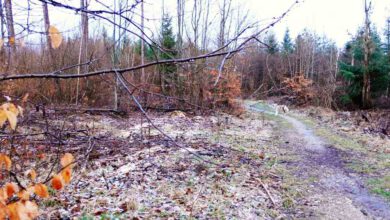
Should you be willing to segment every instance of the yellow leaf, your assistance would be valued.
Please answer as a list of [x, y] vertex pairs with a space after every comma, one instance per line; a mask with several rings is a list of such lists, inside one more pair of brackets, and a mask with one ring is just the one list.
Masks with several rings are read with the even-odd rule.
[[59, 190], [63, 188], [63, 181], [62, 176], [58, 175], [56, 175], [52, 178], [51, 183], [53, 188], [57, 190]]
[[[4, 41], [1, 37], [0, 40], [0, 51], [2, 49]], [[1, 219], [1, 218], [0, 217], [0, 219]]]
[[0, 127], [2, 127], [7, 120], [7, 115], [6, 115], [4, 110], [1, 108], [0, 109]]
[[38, 184], [34, 186], [35, 192], [35, 194], [41, 197], [41, 198], [45, 198], [49, 197], [49, 195], [48, 190], [46, 185], [42, 184]]
[[5, 103], [4, 105], [3, 103], [3, 108], [7, 111], [9, 111], [13, 113], [17, 116], [19, 115], [19, 108], [15, 105], [11, 103]]
[[37, 174], [35, 170], [31, 169], [27, 171], [26, 171], [25, 175], [31, 179], [31, 181], [35, 181]]
[[49, 34], [51, 41], [51, 43], [52, 47], [56, 49], [57, 48], [61, 45], [62, 41], [62, 36], [56, 27], [52, 26], [50, 26], [49, 29]]
[[[11, 128], [11, 129], [15, 130], [16, 129], [17, 121], [17, 117], [19, 114], [19, 109], [14, 104], [10, 103], [6, 103], [1, 106], [2, 111], [6, 116], [10, 124]], [[3, 118], [5, 116], [0, 116], [0, 124], [1, 126], [4, 122], [2, 124]]]
[[[72, 162], [73, 164], [74, 159], [73, 155], [69, 153], [66, 153], [61, 159], [60, 164], [61, 162], [62, 167], [65, 167], [71, 164]], [[70, 167], [72, 167], [71, 165]]]
[[11, 129], [14, 130], [16, 129], [17, 121], [17, 115], [13, 112], [9, 111], [5, 111], [5, 112], [7, 116], [7, 118], [10, 124]]
[[64, 169], [61, 173], [61, 175], [63, 179], [65, 184], [69, 184], [71, 180], [72, 172], [73, 171], [69, 168]]

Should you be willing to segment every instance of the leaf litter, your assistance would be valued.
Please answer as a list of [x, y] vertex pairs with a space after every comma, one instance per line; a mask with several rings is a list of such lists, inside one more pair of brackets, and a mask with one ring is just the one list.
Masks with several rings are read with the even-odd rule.
[[[274, 164], [275, 154], [272, 150], [272, 122], [265, 120], [257, 114], [247, 113], [240, 118], [224, 114], [209, 116], [193, 116], [177, 112], [173, 114], [151, 113], [153, 122], [176, 141], [186, 147], [180, 149], [164, 137], [136, 114], [124, 118], [112, 117], [108, 115], [68, 115], [65, 122], [52, 120], [54, 124], [65, 123], [64, 127], [70, 127], [74, 130], [88, 130], [97, 140], [87, 157], [81, 159], [82, 163], [75, 167], [74, 176], [70, 185], [44, 204], [42, 218], [83, 218], [142, 219], [158, 218], [169, 219], [271, 219], [283, 216], [283, 197], [280, 187], [282, 181]], [[86, 157], [85, 153], [90, 146], [85, 141], [79, 145], [69, 140], [71, 151], [76, 157]], [[192, 154], [200, 156], [201, 160]]]

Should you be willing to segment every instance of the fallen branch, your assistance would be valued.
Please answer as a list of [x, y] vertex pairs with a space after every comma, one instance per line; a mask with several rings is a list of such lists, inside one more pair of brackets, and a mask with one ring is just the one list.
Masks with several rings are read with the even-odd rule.
[[267, 187], [259, 178], [255, 178], [260, 184], [263, 188], [265, 191], [267, 195], [271, 201], [274, 207], [275, 205], [276, 207], [276, 203], [274, 199], [269, 191]]

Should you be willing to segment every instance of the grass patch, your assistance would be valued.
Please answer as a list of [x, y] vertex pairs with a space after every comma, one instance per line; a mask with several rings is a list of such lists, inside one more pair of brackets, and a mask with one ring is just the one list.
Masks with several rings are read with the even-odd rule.
[[373, 193], [377, 194], [382, 197], [389, 201], [390, 201], [390, 176], [385, 176], [385, 177], [373, 179], [368, 180], [368, 184], [370, 188]]
[[376, 169], [374, 166], [373, 166], [367, 163], [366, 163], [356, 160], [348, 162], [348, 163], [346, 167], [354, 171], [355, 172], [365, 174], [369, 174], [377, 170]]
[[324, 138], [327, 140], [337, 148], [342, 149], [347, 149], [363, 152], [364, 150], [363, 146], [351, 138], [343, 137], [337, 134], [335, 134], [324, 128], [318, 128], [320, 129], [315, 129], [315, 134]]

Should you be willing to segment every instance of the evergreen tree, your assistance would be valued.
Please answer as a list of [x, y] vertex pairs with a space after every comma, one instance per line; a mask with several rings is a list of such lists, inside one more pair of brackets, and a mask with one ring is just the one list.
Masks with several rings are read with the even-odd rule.
[[267, 45], [267, 53], [271, 54], [271, 55], [275, 54], [279, 51], [278, 44], [277, 40], [276, 39], [275, 34], [272, 33], [268, 35], [265, 40], [265, 44]]
[[[154, 51], [158, 51], [158, 49], [157, 47], [153, 45], [145, 44], [144, 49], [145, 59], [148, 60], [156, 60], [156, 52]], [[138, 40], [135, 45], [135, 53], [140, 56], [141, 56], [141, 40]]]
[[[340, 62], [340, 75], [349, 83], [346, 89], [347, 95], [341, 98], [345, 101], [351, 101], [362, 106], [363, 75], [365, 71], [364, 60], [364, 52], [363, 31], [360, 31], [355, 38], [346, 44], [345, 51], [343, 55], [344, 59]], [[372, 97], [375, 98], [385, 94], [389, 81], [389, 77], [388, 73], [390, 70], [389, 62], [383, 50], [378, 33], [374, 29], [370, 35], [372, 49], [369, 58], [369, 62], [368, 71], [370, 78]], [[350, 60], [345, 59], [346, 58], [350, 58]]]
[[[160, 38], [160, 44], [162, 48], [159, 53], [159, 58], [165, 60], [173, 59], [177, 56], [176, 45], [176, 41], [172, 29], [172, 18], [168, 15], [164, 13], [162, 20]], [[163, 93], [167, 94], [169, 91], [177, 85], [178, 78], [177, 73], [177, 69], [175, 64], [162, 64], [160, 66], [161, 86]]]
[[282, 44], [283, 53], [288, 54], [293, 52], [293, 50], [294, 46], [291, 38], [289, 33], [289, 29], [287, 28], [285, 32]]

